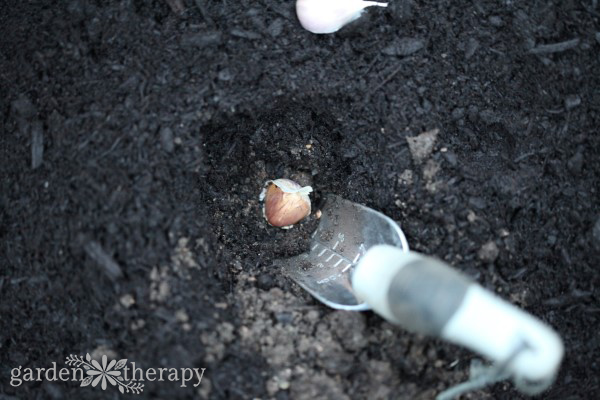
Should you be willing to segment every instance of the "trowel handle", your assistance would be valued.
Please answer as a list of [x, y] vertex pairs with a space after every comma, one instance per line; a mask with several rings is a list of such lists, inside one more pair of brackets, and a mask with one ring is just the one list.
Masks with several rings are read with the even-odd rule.
[[508, 362], [506, 368], [517, 381], [535, 383], [541, 392], [553, 382], [563, 355], [563, 347], [561, 339], [549, 326], [520, 309], [496, 296], [443, 262], [414, 252], [406, 252], [396, 247], [380, 244], [369, 249], [359, 262], [352, 276], [352, 285], [358, 297], [369, 305], [384, 318], [413, 332], [435, 336], [466, 347], [498, 363]]

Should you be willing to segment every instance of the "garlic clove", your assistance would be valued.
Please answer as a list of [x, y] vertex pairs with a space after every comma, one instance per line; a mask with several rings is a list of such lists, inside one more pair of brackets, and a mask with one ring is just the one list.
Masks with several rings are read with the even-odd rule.
[[275, 179], [277, 180], [267, 181], [264, 188], [259, 197], [260, 201], [264, 201], [263, 210], [263, 215], [269, 224], [273, 226], [280, 227], [284, 229], [288, 229], [311, 213], [311, 202], [308, 194], [313, 191], [311, 186], [303, 187], [293, 181], [286, 179]]
[[381, 3], [373, 1], [353, 0], [297, 0], [296, 5], [296, 12], [301, 25], [307, 30], [313, 33], [320, 34], [324, 34], [336, 32], [345, 25], [359, 18], [365, 8], [372, 6], [387, 7], [388, 3]]

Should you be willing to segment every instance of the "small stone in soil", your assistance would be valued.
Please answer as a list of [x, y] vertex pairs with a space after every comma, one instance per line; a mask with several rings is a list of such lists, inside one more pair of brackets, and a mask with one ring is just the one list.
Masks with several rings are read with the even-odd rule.
[[481, 247], [478, 252], [478, 256], [482, 261], [486, 262], [491, 263], [495, 261], [499, 255], [499, 249], [494, 241], [489, 241]]
[[419, 164], [423, 162], [431, 153], [435, 144], [436, 139], [440, 129], [434, 129], [429, 131], [422, 133], [417, 136], [413, 137], [407, 137], [406, 139], [408, 143], [410, 152], [415, 163]]

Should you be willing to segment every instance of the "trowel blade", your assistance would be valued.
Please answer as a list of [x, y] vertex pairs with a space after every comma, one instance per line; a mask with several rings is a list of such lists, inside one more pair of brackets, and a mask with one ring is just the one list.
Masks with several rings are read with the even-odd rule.
[[352, 287], [351, 278], [354, 267], [360, 258], [371, 247], [378, 244], [389, 244], [408, 251], [408, 246], [405, 236], [397, 223], [383, 214], [367, 207], [352, 202], [331, 194], [326, 196], [319, 225], [312, 237], [309, 252], [291, 258], [275, 260], [275, 265], [280, 266], [286, 274], [321, 302], [335, 309], [350, 310], [368, 310], [369, 306], [357, 298]]

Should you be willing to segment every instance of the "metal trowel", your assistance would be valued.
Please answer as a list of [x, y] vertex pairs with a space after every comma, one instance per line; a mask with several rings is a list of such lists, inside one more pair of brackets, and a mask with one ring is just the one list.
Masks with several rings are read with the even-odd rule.
[[402, 230], [393, 220], [381, 213], [369, 208], [349, 201], [334, 195], [327, 195], [318, 228], [312, 235], [309, 253], [304, 253], [295, 257], [277, 260], [276, 264], [284, 268], [285, 273], [320, 301], [332, 308], [346, 310], [368, 310], [371, 306], [357, 298], [350, 279], [357, 262], [373, 245], [386, 244], [397, 247], [403, 251], [408, 251], [408, 245]]
[[[344, 310], [373, 310], [387, 320], [410, 331], [441, 338], [476, 351], [495, 363], [493, 376], [465, 383], [471, 389], [501, 378], [512, 377], [517, 388], [525, 394], [536, 394], [546, 389], [554, 380], [563, 356], [563, 346], [560, 337], [545, 323], [498, 297], [458, 271], [441, 261], [409, 250], [406, 239], [398, 224], [384, 214], [334, 195], [327, 195], [318, 227], [312, 236], [309, 252], [291, 258], [276, 260], [275, 264], [281, 267], [286, 274], [320, 301], [333, 308]], [[465, 388], [453, 388], [456, 392], [437, 398], [451, 398]]]

